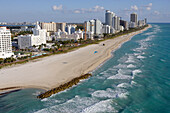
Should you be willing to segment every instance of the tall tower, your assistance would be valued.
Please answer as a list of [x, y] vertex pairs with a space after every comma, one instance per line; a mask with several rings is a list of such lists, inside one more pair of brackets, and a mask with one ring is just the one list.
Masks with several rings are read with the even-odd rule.
[[136, 13], [132, 13], [130, 17], [130, 21], [135, 23], [137, 27], [138, 23], [138, 18]]
[[106, 10], [105, 17], [105, 24], [110, 26], [111, 28], [112, 26], [112, 19], [115, 15], [116, 14], [108, 10]]
[[10, 57], [15, 54], [12, 53], [12, 49], [11, 36], [10, 30], [5, 27], [0, 27], [0, 58], [5, 58]]

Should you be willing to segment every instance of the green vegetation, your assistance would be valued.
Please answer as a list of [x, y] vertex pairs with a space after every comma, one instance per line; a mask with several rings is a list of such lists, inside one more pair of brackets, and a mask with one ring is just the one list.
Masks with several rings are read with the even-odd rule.
[[20, 35], [24, 35], [33, 34], [33, 32], [31, 31], [21, 31], [18, 33], [12, 33], [11, 38], [11, 40], [14, 40], [14, 37], [16, 37]]
[[[91, 39], [85, 40], [81, 39], [77, 41], [71, 40], [65, 41], [61, 41], [55, 42], [54, 46], [57, 46], [57, 48], [53, 47], [55, 48], [51, 49], [53, 48], [49, 49], [44, 49], [42, 50], [49, 53], [41, 56], [39, 56], [32, 58], [29, 56], [27, 56], [23, 57], [17, 59], [20, 61], [17, 61], [12, 58], [13, 59], [9, 58], [9, 59], [7, 58], [4, 62], [4, 59], [0, 59], [0, 69], [4, 67], [13, 65], [14, 64], [20, 64], [28, 62], [32, 60], [34, 60], [40, 58], [41, 58], [52, 55], [65, 53], [76, 50], [76, 49], [87, 46], [93, 44], [97, 44], [101, 42], [102, 41], [115, 38], [120, 36], [125, 35], [129, 33], [135, 32], [143, 29], [146, 27], [148, 27], [148, 25], [138, 28], [131, 29], [127, 30], [114, 34], [104, 34], [104, 37], [100, 40], [89, 40]], [[44, 44], [42, 46], [41, 44], [41, 48], [43, 46], [47, 46]], [[61, 43], [64, 46], [60, 46]], [[40, 47], [39, 48], [40, 50]]]
[[12, 58], [8, 58], [4, 59], [0, 58], [0, 64], [11, 63], [16, 61], [16, 59]]
[[33, 32], [31, 31], [21, 31], [16, 35], [22, 35], [33, 34]]
[[83, 24], [77, 24], [76, 31], [80, 29], [83, 30], [84, 28]]

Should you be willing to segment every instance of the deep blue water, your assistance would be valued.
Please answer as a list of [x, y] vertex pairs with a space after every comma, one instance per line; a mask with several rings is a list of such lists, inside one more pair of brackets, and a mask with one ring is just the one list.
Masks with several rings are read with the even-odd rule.
[[28, 89], [22, 90], [12, 93], [6, 95], [0, 96], [0, 112], [5, 113], [30, 113], [34, 112], [39, 113], [43, 112], [44, 113], [94, 113], [98, 112], [107, 113], [111, 112], [134, 113], [170, 113], [170, 24], [152, 24], [153, 27], [141, 34], [134, 36], [131, 41], [126, 42], [121, 48], [114, 52], [114, 57], [110, 59], [98, 69], [93, 72], [94, 76], [88, 79], [83, 81], [78, 85], [72, 88], [58, 94], [56, 94], [46, 99], [40, 100], [35, 97], [41, 90], [35, 89]]

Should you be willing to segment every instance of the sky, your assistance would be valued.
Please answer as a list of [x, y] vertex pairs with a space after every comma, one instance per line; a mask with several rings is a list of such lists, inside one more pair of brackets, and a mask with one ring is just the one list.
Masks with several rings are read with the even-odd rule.
[[122, 17], [123, 21], [124, 20], [130, 21], [130, 13], [136, 12], [138, 14], [138, 18], [141, 19], [147, 18], [149, 23], [150, 22], [159, 22], [163, 23], [170, 22], [170, 0], [0, 0], [0, 22], [34, 22], [38, 21], [45, 22], [64, 22], [81, 23], [88, 20], [93, 19], [98, 19], [102, 21], [103, 23], [105, 20], [105, 10], [109, 10], [112, 11], [118, 16]]

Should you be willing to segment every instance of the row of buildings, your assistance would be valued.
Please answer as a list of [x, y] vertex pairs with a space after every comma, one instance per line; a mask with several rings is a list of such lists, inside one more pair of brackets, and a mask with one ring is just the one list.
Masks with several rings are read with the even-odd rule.
[[[102, 37], [104, 33], [109, 34], [113, 34], [124, 30], [128, 30], [129, 28], [133, 28], [140, 27], [146, 25], [147, 21], [146, 19], [138, 21], [138, 17], [136, 13], [132, 13], [130, 16], [130, 22], [123, 20], [114, 13], [108, 10], [106, 10], [105, 17], [105, 23], [102, 23], [100, 20], [96, 19], [91, 20], [87, 21], [84, 22], [84, 30], [76, 30], [77, 25], [71, 24], [69, 25], [65, 23], [57, 23], [53, 22], [47, 23], [42, 22], [42, 23], [37, 22], [34, 28], [30, 28], [22, 26], [20, 31], [33, 31], [33, 34], [25, 35], [21, 35], [17, 37], [18, 41], [17, 43], [20, 50], [21, 49], [31, 48], [34, 46], [38, 46], [42, 44], [46, 44], [48, 42], [46, 41], [59, 40], [63, 41], [68, 40], [70, 40], [75, 39], [73, 40], [85, 39], [85, 41], [88, 37], [90, 39], [94, 39], [95, 36]], [[11, 35], [10, 30], [5, 27], [0, 27], [0, 58], [4, 58], [9, 57], [13, 55], [12, 50], [11, 39]]]
[[[108, 10], [106, 10], [105, 17], [105, 23], [102, 23], [100, 20], [96, 19], [91, 20], [87, 21], [84, 22], [84, 24], [85, 30], [88, 37], [89, 39], [91, 36], [91, 35], [102, 35], [104, 33], [109, 34], [113, 34], [124, 30], [128, 30], [129, 28], [133, 28], [140, 27], [146, 25], [146, 19], [144, 20], [139, 20], [138, 22], [138, 17], [136, 13], [132, 13], [130, 16], [130, 22], [126, 21], [121, 19], [121, 17], [118, 17], [115, 13]], [[92, 34], [90, 35], [88, 35], [88, 34]]]

